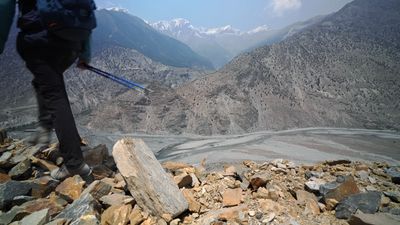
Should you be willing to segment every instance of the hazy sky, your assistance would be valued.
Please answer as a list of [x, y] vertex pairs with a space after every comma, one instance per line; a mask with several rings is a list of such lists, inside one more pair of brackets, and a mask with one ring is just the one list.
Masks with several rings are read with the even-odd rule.
[[119, 7], [126, 8], [131, 13], [145, 20], [152, 22], [177, 18], [184, 18], [190, 20], [192, 24], [198, 27], [218, 27], [228, 25], [244, 30], [249, 30], [258, 26], [266, 25], [272, 28], [280, 28], [295, 22], [308, 19], [316, 15], [327, 14], [338, 10], [351, 0], [96, 0], [99, 7]]

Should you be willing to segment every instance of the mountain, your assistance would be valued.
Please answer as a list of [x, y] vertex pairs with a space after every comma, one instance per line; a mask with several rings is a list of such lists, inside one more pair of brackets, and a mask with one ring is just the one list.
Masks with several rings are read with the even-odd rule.
[[[400, 63], [400, 2], [396, 0], [354, 0], [336, 13], [328, 16], [308, 29], [302, 31], [277, 44], [262, 47], [241, 55], [217, 72], [196, 80], [173, 91], [162, 90], [140, 99], [134, 99], [127, 95], [108, 103], [106, 107], [93, 111], [93, 119], [88, 123], [91, 128], [101, 129], [105, 126], [130, 130], [138, 130], [148, 132], [164, 132], [208, 134], [218, 134], [239, 133], [264, 130], [276, 130], [307, 127], [339, 127], [385, 129], [400, 129]], [[124, 101], [132, 101], [135, 107], [119, 104]], [[130, 123], [125, 117], [135, 117]], [[106, 123], [112, 119], [114, 124]]]
[[319, 21], [324, 16], [321, 16], [304, 22], [300, 22], [281, 29], [271, 29], [265, 25], [253, 29], [248, 31], [242, 31], [229, 25], [222, 27], [208, 29], [195, 27], [187, 19], [176, 19], [169, 21], [161, 21], [150, 24], [155, 29], [169, 36], [181, 41], [189, 46], [196, 52], [202, 56], [210, 60], [216, 68], [222, 67], [236, 56], [244, 51], [247, 51], [263, 45], [268, 45], [279, 42], [292, 35]]
[[287, 38], [292, 36], [308, 28], [309, 28], [323, 20], [326, 16], [327, 15], [323, 15], [321, 16], [317, 16], [305, 21], [298, 22], [290, 25], [281, 29], [278, 29], [270, 30], [263, 40], [259, 42], [244, 51], [250, 51], [255, 49], [266, 45], [270, 45], [281, 42]]
[[120, 10], [106, 10], [105, 9], [97, 11], [98, 28], [94, 32], [93, 38], [94, 44], [94, 49], [114, 46], [118, 46], [131, 49], [134, 49], [149, 58], [167, 65], [178, 67], [184, 67], [212, 69], [213, 67], [211, 63], [204, 58], [195, 53], [190, 47], [168, 36], [162, 34], [158, 32], [141, 19]]

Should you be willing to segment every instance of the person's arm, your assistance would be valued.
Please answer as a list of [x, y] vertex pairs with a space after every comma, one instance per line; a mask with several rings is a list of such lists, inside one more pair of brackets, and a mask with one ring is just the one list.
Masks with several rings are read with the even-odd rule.
[[91, 36], [83, 43], [83, 47], [78, 61], [78, 67], [84, 69], [85, 69], [85, 65], [89, 65], [89, 64], [91, 60]]
[[9, 34], [10, 28], [12, 24], [15, 13], [15, 10], [16, 0], [0, 0], [0, 54], [3, 53], [5, 45], [6, 42]]

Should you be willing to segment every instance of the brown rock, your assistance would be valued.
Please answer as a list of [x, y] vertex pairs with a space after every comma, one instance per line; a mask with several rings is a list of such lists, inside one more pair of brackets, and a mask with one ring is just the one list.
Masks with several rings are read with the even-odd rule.
[[358, 171], [367, 171], [368, 172], [369, 171], [369, 167], [367, 165], [363, 164], [358, 164], [357, 166], [356, 164], [355, 170]]
[[114, 187], [116, 183], [115, 180], [115, 179], [107, 177], [102, 179], [101, 180], [101, 181], [108, 184], [113, 187]]
[[33, 164], [40, 167], [40, 168], [44, 169], [48, 171], [51, 171], [57, 169], [58, 167], [51, 162], [46, 160], [40, 159], [33, 156], [30, 158], [32, 163]]
[[302, 190], [298, 190], [297, 192], [296, 190], [296, 198], [298, 203], [301, 204], [305, 203], [308, 199], [311, 199], [317, 201], [317, 197], [313, 194]]
[[248, 211], [247, 207], [233, 207], [225, 210], [221, 213], [219, 214], [217, 218], [222, 221], [232, 222], [241, 223], [244, 216], [244, 215], [248, 214], [247, 211]]
[[337, 205], [339, 202], [337, 200], [333, 199], [325, 199], [326, 207], [327, 210], [329, 211], [334, 210]]
[[255, 177], [250, 180], [250, 187], [253, 191], [257, 191], [260, 187], [266, 187], [266, 186], [268, 182], [268, 181], [262, 178], [258, 177]]
[[130, 204], [134, 203], [134, 198], [131, 198], [133, 197], [122, 194], [113, 194], [109, 195], [106, 195], [100, 198], [100, 202], [102, 202], [102, 204], [110, 206], [116, 206], [126, 204]]
[[143, 225], [157, 225], [157, 221], [152, 219], [153, 218], [149, 218], [147, 219], [142, 223], [140, 224]]
[[142, 223], [145, 219], [142, 214], [141, 211], [138, 206], [135, 206], [132, 211], [129, 217], [130, 221], [130, 224], [133, 225], [137, 225]]
[[196, 213], [200, 212], [201, 206], [201, 204], [197, 202], [194, 196], [191, 191], [187, 189], [183, 189], [182, 192], [184, 196], [189, 204], [189, 211], [192, 212], [196, 212]]
[[279, 192], [273, 187], [269, 187], [268, 190], [268, 198], [274, 201], [277, 201], [279, 198]]
[[174, 182], [179, 186], [177, 187], [182, 188], [184, 187], [188, 188], [192, 187], [193, 180], [191, 175], [190, 175], [186, 173], [183, 173], [179, 175], [174, 177]]
[[33, 183], [32, 188], [31, 195], [36, 198], [41, 198], [45, 197], [55, 190], [54, 189], [58, 186], [59, 182], [53, 179], [49, 176], [45, 176], [34, 180], [32, 183]]
[[191, 166], [185, 163], [177, 162], [173, 162], [170, 161], [162, 163], [162, 167], [167, 170], [173, 172], [174, 172], [181, 169], [190, 168]]
[[94, 167], [98, 165], [102, 165], [105, 160], [109, 157], [107, 147], [104, 145], [99, 145], [95, 147], [86, 151], [83, 151], [84, 160], [89, 166]]
[[340, 201], [346, 197], [347, 197], [354, 194], [360, 193], [360, 191], [357, 185], [352, 176], [349, 176], [345, 177], [341, 177], [342, 180], [336, 182], [323, 185], [320, 189], [321, 190], [322, 188], [322, 193], [325, 199], [334, 199], [338, 201]]
[[236, 206], [240, 204], [241, 203], [242, 195], [242, 190], [241, 188], [238, 188], [234, 189], [227, 189], [223, 194], [223, 206]]
[[112, 186], [104, 182], [96, 180], [87, 187], [82, 193], [82, 195], [89, 193], [97, 200], [99, 200], [104, 196], [108, 195], [110, 193]]
[[6, 183], [8, 181], [12, 179], [7, 175], [9, 174], [1, 173], [0, 174], [0, 184]]
[[132, 207], [131, 205], [121, 205], [119, 206], [112, 206], [105, 210], [101, 216], [101, 225], [115, 225], [113, 224], [120, 225], [124, 225], [128, 224], [129, 220], [129, 216], [131, 215]]
[[257, 192], [254, 193], [254, 197], [259, 198], [269, 199], [269, 192], [266, 188], [262, 187], [258, 188]]
[[317, 201], [314, 199], [307, 199], [306, 202], [305, 213], [308, 214], [315, 215], [319, 215], [320, 213], [320, 208]]
[[[163, 221], [168, 222], [172, 221], [173, 218], [172, 217], [170, 214], [164, 214], [162, 215], [160, 220], [164, 220]], [[158, 222], [160, 223], [160, 221]], [[161, 222], [164, 223], [162, 221]]]
[[64, 198], [68, 201], [71, 202], [75, 200], [79, 199], [83, 190], [83, 185], [84, 187], [85, 183], [79, 175], [75, 175], [74, 177], [71, 177], [64, 180], [61, 184], [57, 186], [56, 191], [56, 193], [63, 197]]
[[127, 184], [128, 189], [140, 207], [154, 215], [172, 214], [173, 219], [183, 212], [188, 209], [188, 204], [186, 200], [176, 184], [169, 177], [159, 163], [153, 153], [143, 141], [144, 140], [127, 138], [117, 142], [113, 149], [113, 153], [114, 159], [121, 174], [124, 178]]
[[258, 201], [260, 208], [261, 211], [265, 214], [270, 213], [268, 212], [273, 212], [277, 214], [278, 216], [282, 211], [283, 213], [284, 208], [281, 205], [274, 201], [269, 199], [259, 199]]
[[32, 213], [35, 212], [45, 209], [49, 209], [49, 216], [53, 216], [61, 212], [68, 203], [63, 199], [59, 197], [54, 194], [50, 194], [49, 198], [43, 199], [44, 198], [34, 200], [29, 202], [27, 202], [20, 206], [21, 207], [25, 209], [25, 211]]
[[235, 167], [231, 165], [232, 166], [225, 166], [224, 169], [224, 173], [225, 171], [224, 175], [227, 176], [234, 176], [238, 173], [237, 172]]
[[107, 167], [103, 165], [97, 165], [92, 168], [93, 172], [93, 175], [94, 179], [99, 180], [100, 180], [107, 177], [112, 177], [114, 173], [114, 171], [113, 171]]

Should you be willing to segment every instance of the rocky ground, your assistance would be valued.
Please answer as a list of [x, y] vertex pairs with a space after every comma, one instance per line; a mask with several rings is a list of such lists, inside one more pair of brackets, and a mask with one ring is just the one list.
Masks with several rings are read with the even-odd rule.
[[[183, 213], [172, 216], [167, 214], [157, 215], [148, 210], [145, 202], [156, 202], [157, 195], [151, 197], [151, 186], [140, 186], [141, 181], [130, 178], [139, 174], [138, 171], [126, 171], [124, 157], [113, 157], [108, 155], [107, 149], [103, 144], [96, 147], [83, 146], [86, 162], [92, 166], [95, 180], [91, 185], [77, 175], [62, 182], [52, 180], [49, 176], [49, 170], [56, 168], [63, 160], [56, 155], [57, 145], [53, 144], [49, 149], [38, 146], [27, 146], [21, 141], [7, 137], [6, 132], [0, 131], [0, 224], [25, 224], [29, 225], [44, 224], [101, 224], [108, 225], [195, 224], [289, 224], [293, 225], [326, 224], [400, 224], [400, 167], [392, 167], [385, 163], [365, 163], [343, 160], [327, 161], [311, 165], [298, 165], [289, 161], [279, 159], [262, 163], [247, 161], [233, 165], [222, 165], [214, 171], [207, 171], [207, 161], [203, 161], [197, 166], [176, 162], [163, 162], [163, 174], [156, 177], [150, 177], [149, 182], [167, 179], [181, 190], [169, 196], [170, 201], [182, 195], [187, 202]], [[132, 188], [132, 181], [137, 182], [137, 189], [147, 194], [148, 199], [133, 198], [138, 195]], [[137, 160], [138, 167], [143, 162]]]

